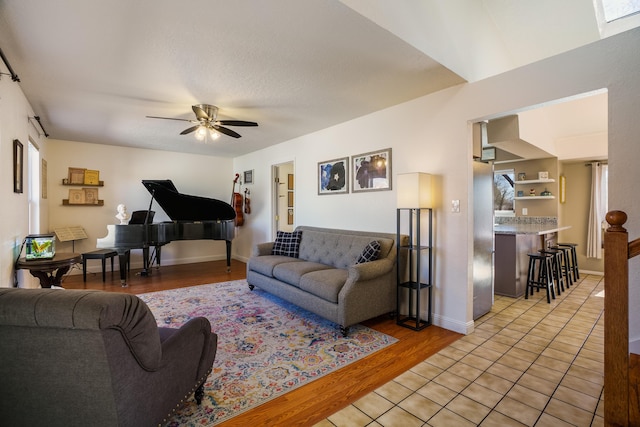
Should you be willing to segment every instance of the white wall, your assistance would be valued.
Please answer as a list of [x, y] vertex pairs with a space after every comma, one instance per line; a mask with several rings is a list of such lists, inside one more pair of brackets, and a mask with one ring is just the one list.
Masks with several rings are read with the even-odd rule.
[[[471, 133], [469, 122], [494, 117], [543, 103], [605, 88], [609, 90], [609, 122], [610, 208], [629, 212], [628, 230], [632, 236], [640, 236], [640, 199], [632, 188], [640, 181], [639, 154], [635, 146], [640, 129], [637, 115], [640, 110], [640, 56], [636, 53], [640, 40], [640, 28], [504, 74], [430, 95], [236, 159], [234, 167], [239, 170], [255, 169], [256, 176], [267, 176], [270, 165], [295, 159], [296, 191], [296, 224], [300, 224], [395, 232], [395, 191], [327, 196], [317, 196], [316, 162], [388, 147], [393, 147], [393, 174], [420, 171], [434, 173], [439, 191], [435, 220], [435, 323], [460, 332], [472, 331], [472, 215]], [[271, 235], [269, 217], [269, 185], [258, 183], [252, 193], [253, 213], [251, 230], [246, 229], [236, 248], [243, 255], [248, 254], [252, 244], [265, 240]], [[640, 339], [640, 290], [631, 290], [631, 338]], [[452, 199], [461, 199], [461, 214], [451, 213], [449, 207]], [[640, 269], [631, 264], [632, 278], [636, 278]]]
[[[0, 224], [0, 286], [5, 287], [13, 286], [14, 276], [14, 263], [24, 237], [29, 233], [27, 184], [30, 171], [27, 158], [29, 139], [33, 140], [39, 148], [41, 158], [47, 159], [47, 140], [38, 136], [42, 131], [29, 124], [28, 117], [35, 116], [18, 83], [12, 81], [8, 75], [3, 74], [0, 78], [0, 199], [2, 203], [2, 210]], [[23, 181], [24, 193], [13, 193], [13, 139], [17, 139], [23, 144], [23, 166], [24, 170]], [[48, 211], [46, 205], [46, 200], [43, 200], [40, 213], [41, 222], [40, 226], [41, 230], [46, 230]], [[24, 271], [18, 271], [19, 281], [28, 283], [32, 286], [36, 286], [39, 282]], [[0, 63], [0, 69], [3, 73], [7, 73], [4, 64]]]
[[[120, 223], [115, 217], [117, 204], [124, 203], [129, 213], [138, 210], [147, 210], [152, 196], [140, 182], [144, 179], [171, 179], [181, 193], [218, 199], [229, 203], [233, 184], [232, 163], [231, 159], [188, 154], [54, 140], [49, 140], [50, 153], [48, 161], [49, 179], [49, 230], [53, 231], [57, 227], [81, 225], [87, 233], [88, 239], [75, 242], [75, 251], [81, 253], [96, 249], [96, 239], [107, 236], [107, 225]], [[99, 198], [104, 200], [104, 206], [62, 206], [62, 199], [67, 199], [69, 190], [82, 187], [62, 186], [62, 179], [67, 177], [69, 167], [75, 167], [99, 170], [104, 186], [99, 188]], [[225, 241], [202, 240], [198, 241], [177, 241], [162, 247], [162, 264], [166, 265], [225, 259]], [[156, 213], [154, 222], [171, 220], [154, 200], [152, 208]], [[132, 251], [132, 267], [137, 268], [142, 266], [141, 250]], [[58, 243], [57, 250], [71, 253], [73, 243]], [[100, 271], [99, 262], [89, 263], [88, 271]]]

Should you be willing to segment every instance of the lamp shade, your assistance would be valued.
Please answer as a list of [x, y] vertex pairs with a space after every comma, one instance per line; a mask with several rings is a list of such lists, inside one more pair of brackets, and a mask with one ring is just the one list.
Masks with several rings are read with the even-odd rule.
[[398, 174], [396, 182], [397, 196], [397, 208], [432, 208], [432, 185], [431, 174], [416, 172], [414, 173]]

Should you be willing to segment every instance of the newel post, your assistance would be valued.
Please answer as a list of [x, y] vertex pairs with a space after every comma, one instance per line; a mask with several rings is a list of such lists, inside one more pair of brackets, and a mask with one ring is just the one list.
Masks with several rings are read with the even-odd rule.
[[621, 211], [610, 211], [605, 215], [609, 226], [605, 233], [604, 241], [605, 263], [604, 267], [605, 283], [605, 289], [604, 308], [605, 315], [604, 398], [605, 424], [611, 426], [626, 426], [629, 422], [629, 338], [628, 313], [629, 307], [628, 284], [629, 273], [628, 262], [628, 232], [623, 226], [627, 219], [626, 213]]

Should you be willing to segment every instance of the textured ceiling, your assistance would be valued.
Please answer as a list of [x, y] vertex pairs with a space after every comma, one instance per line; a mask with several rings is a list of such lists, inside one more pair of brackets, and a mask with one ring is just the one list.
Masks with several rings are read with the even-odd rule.
[[[521, 2], [486, 0], [479, 2], [454, 2], [402, 0], [267, 0], [258, 2], [253, 0], [112, 0], [105, 2], [90, 0], [0, 0], [0, 47], [21, 79], [20, 86], [51, 138], [66, 140], [233, 157], [322, 129], [467, 81], [474, 81], [597, 40], [599, 36], [590, 0], [567, 0], [560, 9], [557, 1]], [[191, 124], [179, 121], [148, 119], [146, 115], [192, 119], [191, 105], [199, 103], [218, 105], [220, 119], [257, 121], [259, 128], [232, 128], [243, 136], [239, 139], [223, 136], [216, 141], [199, 142], [191, 135], [178, 135]], [[572, 18], [549, 16], [575, 6]]]

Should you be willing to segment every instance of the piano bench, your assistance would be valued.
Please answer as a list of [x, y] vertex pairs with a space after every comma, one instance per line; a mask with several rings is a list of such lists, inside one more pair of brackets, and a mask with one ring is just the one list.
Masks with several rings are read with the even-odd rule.
[[[106, 279], [105, 272], [106, 260], [108, 257], [111, 261], [111, 271], [113, 274], [114, 264], [114, 257], [117, 257], [118, 255], [117, 251], [110, 249], [102, 249], [84, 253], [82, 254], [83, 270], [83, 281], [86, 282], [86, 265], [88, 259], [100, 259], [102, 263], [102, 279], [104, 283]], [[123, 266], [120, 267], [123, 268]]]

